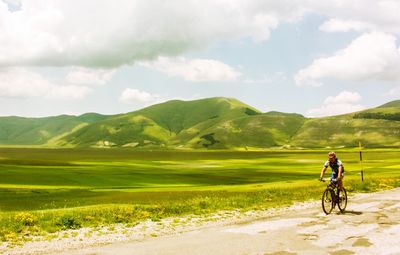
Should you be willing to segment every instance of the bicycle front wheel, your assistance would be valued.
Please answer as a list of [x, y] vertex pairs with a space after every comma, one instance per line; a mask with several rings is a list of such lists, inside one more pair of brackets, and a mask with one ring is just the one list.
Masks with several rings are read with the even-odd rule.
[[324, 212], [328, 215], [332, 211], [334, 206], [333, 195], [333, 191], [327, 188], [324, 192], [322, 196], [322, 208]]
[[347, 205], [347, 193], [345, 189], [346, 188], [339, 188], [338, 191], [338, 206], [341, 212], [344, 212]]

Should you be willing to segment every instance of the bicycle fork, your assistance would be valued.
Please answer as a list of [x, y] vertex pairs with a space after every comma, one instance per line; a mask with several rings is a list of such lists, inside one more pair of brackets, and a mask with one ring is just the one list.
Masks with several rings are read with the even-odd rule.
[[339, 196], [339, 189], [337, 188], [331, 188], [331, 194], [333, 195], [332, 197], [333, 203], [333, 207], [337, 206], [336, 205], [337, 203], [338, 205], [340, 201], [338, 200], [340, 199]]

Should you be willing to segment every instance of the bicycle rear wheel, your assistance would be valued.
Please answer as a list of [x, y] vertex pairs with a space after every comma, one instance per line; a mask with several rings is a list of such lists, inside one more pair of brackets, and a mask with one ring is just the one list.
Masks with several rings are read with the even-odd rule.
[[347, 193], [344, 187], [338, 189], [338, 206], [341, 212], [344, 212], [347, 205]]
[[324, 192], [322, 196], [322, 208], [324, 212], [328, 215], [332, 211], [334, 207], [334, 203], [333, 198], [334, 196], [333, 191], [327, 188]]

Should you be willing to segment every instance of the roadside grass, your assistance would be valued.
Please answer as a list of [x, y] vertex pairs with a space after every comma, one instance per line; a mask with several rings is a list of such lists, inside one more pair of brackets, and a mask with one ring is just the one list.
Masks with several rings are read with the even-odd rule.
[[[141, 152], [123, 151], [122, 155], [112, 151], [103, 158], [103, 150], [92, 151], [84, 155], [73, 150], [50, 150], [54, 157], [49, 156], [49, 152], [31, 149], [35, 159], [23, 150], [23, 158], [16, 149], [13, 153], [0, 153], [0, 240], [15, 243], [19, 243], [29, 240], [34, 236], [48, 236], [61, 230], [103, 226], [119, 223], [134, 225], [146, 220], [156, 221], [168, 217], [178, 217], [191, 214], [204, 215], [224, 210], [258, 210], [289, 205], [298, 202], [319, 199], [326, 184], [316, 182], [325, 159], [326, 151], [313, 151], [225, 152], [205, 153], [175, 152], [175, 156], [169, 152]], [[345, 186], [350, 193], [376, 191], [400, 186], [400, 161], [397, 150], [371, 150], [364, 154], [364, 182], [360, 181], [357, 151], [346, 150], [338, 152], [346, 167]], [[116, 158], [109, 157], [115, 153]]]
[[[147, 220], [158, 221], [167, 217], [177, 217], [190, 214], [199, 215], [204, 215], [223, 210], [259, 210], [290, 205], [296, 202], [315, 200], [320, 198], [324, 185], [312, 183], [306, 181], [297, 183], [272, 185], [258, 190], [237, 192], [229, 191], [206, 191], [195, 194], [188, 199], [178, 199], [160, 202], [149, 205], [121, 204], [111, 204], [77, 207], [60, 209], [16, 212], [1, 212], [0, 217], [0, 240], [15, 243], [20, 243], [31, 240], [31, 236], [45, 236], [55, 232], [70, 229], [78, 229], [84, 227], [93, 227], [104, 226], [119, 223], [134, 225]], [[346, 188], [350, 193], [363, 192], [371, 192], [400, 186], [400, 177], [394, 178], [371, 179], [361, 182], [353, 178], [346, 181]]]

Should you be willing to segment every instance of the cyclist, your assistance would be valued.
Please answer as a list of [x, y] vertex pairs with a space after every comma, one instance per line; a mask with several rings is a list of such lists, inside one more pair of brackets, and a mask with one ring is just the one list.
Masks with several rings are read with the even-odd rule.
[[337, 181], [334, 180], [337, 180], [339, 186], [343, 188], [343, 184], [342, 180], [344, 177], [344, 167], [341, 161], [336, 157], [336, 153], [332, 151], [328, 153], [328, 159], [325, 163], [321, 171], [320, 178], [321, 182], [326, 171], [329, 165], [332, 170], [331, 183], [332, 184], [333, 184]]

